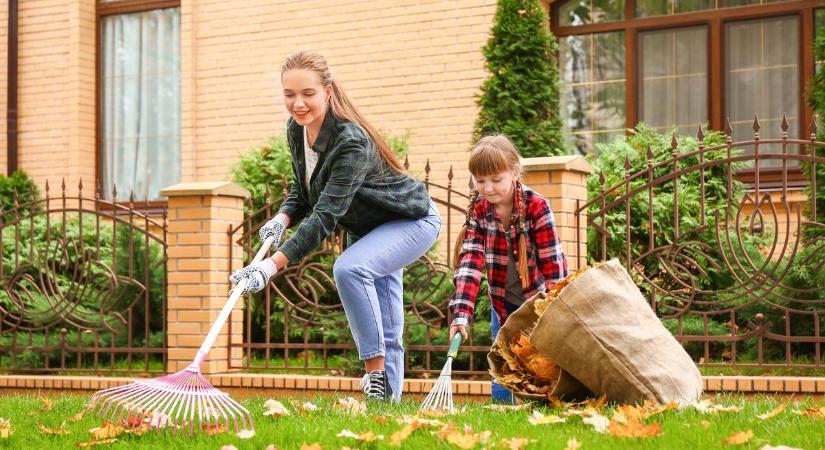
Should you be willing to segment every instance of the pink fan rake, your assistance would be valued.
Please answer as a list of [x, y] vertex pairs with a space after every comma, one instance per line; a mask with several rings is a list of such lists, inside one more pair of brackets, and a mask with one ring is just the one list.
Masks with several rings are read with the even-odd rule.
[[[138, 381], [125, 385], [99, 391], [92, 398], [89, 405], [98, 415], [112, 423], [120, 424], [127, 428], [142, 427], [159, 429], [188, 430], [190, 435], [200, 431], [213, 432], [230, 429], [230, 420], [236, 432], [243, 430], [255, 430], [250, 412], [227, 394], [213, 387], [200, 371], [200, 365], [206, 358], [216, 338], [241, 295], [247, 281], [243, 278], [231, 292], [228, 299], [201, 346], [191, 364], [185, 369], [176, 373], [152, 379]], [[273, 237], [265, 239], [253, 261], [260, 261], [270, 247]]]

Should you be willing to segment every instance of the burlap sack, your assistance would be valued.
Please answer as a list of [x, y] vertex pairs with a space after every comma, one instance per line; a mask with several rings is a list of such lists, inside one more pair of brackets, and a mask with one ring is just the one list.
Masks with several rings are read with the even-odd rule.
[[628, 403], [651, 399], [663, 404], [674, 402], [684, 404], [696, 401], [702, 392], [702, 379], [691, 358], [656, 316], [623, 266], [615, 259], [585, 272], [563, 289], [555, 300], [548, 305], [530, 338], [532, 344], [594, 392], [606, 395], [609, 401]]
[[[487, 356], [491, 374], [495, 378], [501, 378], [508, 372], [505, 367], [507, 363], [499, 351], [503, 346], [507, 346], [513, 337], [524, 331], [531, 330], [539, 319], [535, 312], [534, 303], [538, 298], [544, 298], [544, 294], [540, 293], [523, 303], [514, 313], [510, 315], [500, 329], [496, 339]], [[558, 380], [548, 394], [571, 401], [584, 399], [593, 395], [586, 387], [562, 368]], [[530, 401], [538, 401], [547, 400], [547, 396], [543, 394], [537, 394], [510, 389], [519, 398]]]

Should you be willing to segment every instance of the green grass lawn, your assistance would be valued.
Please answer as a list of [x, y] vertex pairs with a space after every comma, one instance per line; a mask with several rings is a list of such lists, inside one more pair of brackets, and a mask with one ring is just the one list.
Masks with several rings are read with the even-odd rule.
[[[471, 426], [475, 432], [491, 431], [488, 445], [478, 445], [474, 448], [504, 448], [500, 440], [523, 436], [533, 440], [525, 449], [564, 449], [572, 437], [579, 442], [582, 450], [603, 449], [705, 449], [712, 448], [759, 449], [766, 445], [783, 445], [810, 450], [825, 448], [825, 420], [793, 413], [808, 407], [822, 407], [822, 403], [809, 398], [789, 398], [721, 396], [708, 398], [716, 404], [741, 406], [740, 412], [702, 413], [693, 408], [666, 411], [648, 418], [644, 423], [660, 423], [662, 435], [650, 438], [626, 438], [598, 432], [577, 416], [567, 417], [566, 422], [546, 425], [533, 425], [528, 422], [531, 412], [527, 410], [497, 412], [485, 409], [479, 404], [467, 404], [464, 412], [437, 418], [442, 422]], [[96, 447], [118, 449], [194, 448], [219, 449], [224, 445], [233, 445], [239, 449], [263, 449], [272, 444], [279, 449], [300, 449], [303, 443], [319, 443], [322, 449], [359, 448], [390, 448], [389, 437], [403, 427], [395, 420], [417, 412], [418, 404], [410, 400], [394, 405], [369, 403], [365, 416], [352, 416], [336, 406], [338, 396], [320, 396], [313, 398], [277, 398], [293, 413], [288, 416], [263, 416], [265, 397], [253, 397], [241, 401], [253, 414], [256, 425], [256, 435], [250, 439], [241, 439], [233, 433], [193, 437], [152, 432], [138, 436], [122, 435], [117, 442]], [[69, 419], [83, 409], [88, 396], [62, 394], [51, 398], [53, 405], [50, 410], [44, 410], [44, 402], [34, 395], [0, 396], [0, 417], [10, 420], [13, 434], [7, 439], [0, 438], [0, 448], [27, 449], [77, 449], [77, 443], [91, 440], [88, 430], [101, 425], [102, 420], [90, 413], [75, 423]], [[433, 434], [438, 428], [425, 427], [415, 431], [403, 443], [403, 448], [458, 448]], [[369, 431], [386, 437], [382, 441], [366, 442], [335, 436], [345, 429], [360, 434]], [[754, 436], [744, 445], [725, 446], [722, 441], [734, 432], [752, 430]], [[60, 427], [64, 422], [69, 434], [58, 436], [47, 435], [39, 431], [38, 423], [48, 427]], [[771, 418], [763, 420], [756, 417], [775, 408], [780, 403], [786, 403], [788, 408]], [[567, 409], [554, 409], [544, 406], [534, 406], [534, 410], [547, 414], [560, 414]], [[300, 412], [298, 406], [307, 400], [318, 406], [318, 410]], [[600, 413], [612, 417], [616, 407], [608, 406]]]

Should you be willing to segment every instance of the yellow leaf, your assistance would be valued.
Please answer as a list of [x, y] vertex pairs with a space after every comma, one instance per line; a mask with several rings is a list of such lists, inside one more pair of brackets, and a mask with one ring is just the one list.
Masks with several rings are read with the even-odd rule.
[[403, 441], [412, 434], [412, 433], [416, 428], [411, 424], [407, 424], [398, 431], [390, 435], [390, 446], [400, 446]]
[[95, 446], [98, 445], [103, 445], [113, 443], [119, 440], [115, 438], [111, 438], [109, 439], [94, 439], [90, 441], [77, 443], [78, 448]]
[[530, 409], [532, 407], [532, 403], [524, 403], [519, 405], [494, 404], [490, 404], [482, 406], [482, 408], [493, 411], [498, 412], [504, 412], [517, 411], [526, 409]]
[[354, 398], [350, 397], [346, 397], [338, 400], [337, 406], [343, 409], [347, 414], [354, 415], [366, 415], [366, 403], [363, 401], [359, 401]]
[[545, 415], [538, 411], [533, 411], [531, 416], [528, 418], [528, 422], [533, 425], [552, 424], [561, 423], [566, 422], [566, 419], [553, 415]]
[[226, 427], [223, 423], [219, 422], [212, 423], [206, 423], [202, 425], [202, 430], [206, 435], [210, 436], [226, 432]]
[[270, 444], [264, 449], [267, 450], [278, 450], [278, 448], [273, 445], [275, 444]]
[[766, 420], [771, 418], [777, 415], [783, 411], [787, 406], [787, 404], [783, 403], [781, 404], [780, 404], [775, 408], [767, 413], [758, 415], [757, 417], [762, 420]]
[[509, 439], [502, 439], [499, 444], [500, 446], [505, 448], [509, 450], [521, 450], [525, 448], [528, 444], [532, 442], [536, 442], [536, 440], [532, 440], [527, 438], [519, 437], [513, 437]]
[[41, 400], [43, 404], [41, 408], [41, 411], [46, 412], [51, 411], [53, 408], [53, 403], [50, 399], [41, 396], [40, 399]]
[[346, 429], [344, 429], [335, 436], [338, 437], [345, 437], [363, 441], [367, 442], [371, 442], [384, 439], [384, 435], [377, 435], [370, 431], [365, 432], [360, 434], [356, 434]]
[[740, 445], [746, 443], [752, 439], [754, 435], [752, 430], [748, 430], [744, 432], [735, 432], [729, 437], [724, 439], [723, 442], [724, 445]]
[[622, 423], [614, 421], [610, 421], [608, 425], [607, 430], [611, 435], [619, 437], [630, 437], [634, 438], [645, 437], [656, 437], [662, 434], [661, 428], [659, 423], [654, 423], [647, 425], [641, 423], [638, 419], [632, 418], [628, 418], [626, 423]]
[[41, 433], [49, 435], [65, 435], [69, 434], [69, 430], [65, 429], [65, 421], [60, 427], [56, 428], [52, 428], [46, 427], [42, 424], [38, 422], [38, 427]]
[[709, 428], [710, 424], [710, 422], [706, 420], [702, 420], [700, 423], [703, 428], [705, 429]]
[[276, 400], [270, 399], [264, 403], [265, 413], [264, 411], [263, 415], [268, 416], [273, 416], [277, 417], [282, 416], [286, 416], [291, 414], [289, 410], [280, 402]]
[[809, 407], [801, 414], [803, 414], [810, 417], [820, 419], [825, 419], [825, 407], [816, 408], [810, 407]]
[[0, 438], [6, 439], [12, 434], [12, 430], [10, 421], [6, 419], [2, 418], [0, 418]]
[[579, 443], [575, 437], [568, 439], [566, 446], [564, 450], [577, 450], [581, 449], [582, 445], [583, 444]]
[[433, 433], [437, 435], [437, 436], [451, 444], [463, 449], [470, 449], [481, 443], [486, 443], [490, 438], [492, 433], [489, 431], [475, 433], [471, 427], [465, 425], [464, 431], [459, 431], [455, 425], [450, 423], [446, 425], [439, 430]]
[[91, 403], [87, 403], [83, 408], [81, 411], [74, 415], [68, 420], [71, 422], [76, 422], [82, 419], [86, 414], [88, 412], [93, 409], [94, 405]]
[[320, 444], [316, 443], [309, 445], [304, 442], [303, 444], [302, 442], [301, 450], [323, 450], [322, 446]]
[[239, 450], [234, 445], [228, 444], [229, 445], [224, 445], [220, 447], [220, 450]]
[[115, 438], [119, 436], [125, 432], [124, 427], [112, 423], [107, 420], [104, 420], [103, 425], [89, 430], [89, 432], [92, 436], [94, 440], [103, 440], [108, 439]]
[[708, 413], [727, 412], [734, 413], [739, 412], [742, 408], [735, 406], [725, 406], [713, 404], [708, 400], [706, 399], [699, 402], [693, 402], [690, 406], [702, 413]]
[[301, 410], [305, 412], [312, 412], [317, 411], [319, 410], [318, 406], [313, 403], [309, 402], [306, 402], [301, 405]]

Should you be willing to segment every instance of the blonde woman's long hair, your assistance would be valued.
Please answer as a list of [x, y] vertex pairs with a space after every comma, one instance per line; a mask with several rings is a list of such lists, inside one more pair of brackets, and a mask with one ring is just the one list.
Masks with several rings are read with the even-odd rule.
[[404, 168], [386, 142], [377, 131], [353, 104], [341, 87], [332, 76], [325, 58], [317, 52], [307, 51], [299, 51], [289, 55], [284, 62], [281, 69], [281, 75], [290, 70], [297, 69], [303, 69], [308, 70], [318, 75], [324, 87], [332, 86], [332, 94], [329, 106], [334, 116], [354, 123], [366, 132], [375, 145], [381, 158], [394, 170], [399, 173], [404, 173]]

